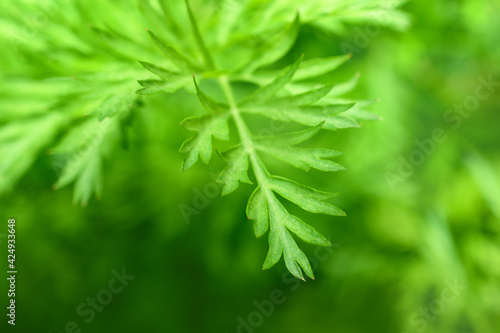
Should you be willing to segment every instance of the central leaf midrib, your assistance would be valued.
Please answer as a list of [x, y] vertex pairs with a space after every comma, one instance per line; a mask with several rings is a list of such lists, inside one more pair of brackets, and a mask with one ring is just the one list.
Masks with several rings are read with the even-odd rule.
[[[229, 82], [227, 76], [223, 76], [219, 78], [219, 82], [229, 105], [231, 113], [235, 122], [243, 147], [248, 154], [256, 179], [266, 198], [271, 211], [274, 200], [277, 200], [272, 192], [268, 179], [270, 177], [268, 172], [261, 162], [256, 152], [256, 145], [253, 141], [249, 130], [244, 120], [241, 115], [232, 90]], [[277, 228], [280, 236], [281, 244], [284, 244], [284, 227], [281, 221], [275, 221], [275, 219], [271, 218], [271, 214], [269, 211], [268, 221], [270, 229]]]

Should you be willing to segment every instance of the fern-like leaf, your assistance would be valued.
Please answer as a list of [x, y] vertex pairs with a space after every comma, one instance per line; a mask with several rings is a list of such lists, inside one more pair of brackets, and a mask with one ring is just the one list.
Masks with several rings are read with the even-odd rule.
[[[249, 200], [246, 211], [249, 219], [253, 221], [255, 236], [260, 237], [269, 231], [269, 251], [263, 265], [263, 270], [272, 267], [283, 257], [287, 268], [297, 278], [303, 279], [305, 275], [314, 278], [307, 256], [299, 249], [294, 236], [308, 243], [323, 246], [330, 246], [330, 242], [310, 225], [288, 212], [281, 202], [281, 197], [308, 212], [339, 216], [346, 214], [329, 201], [337, 195], [320, 191], [276, 175], [271, 175], [260, 155], [266, 154], [305, 171], [313, 168], [323, 171], [336, 171], [345, 169], [331, 159], [342, 154], [337, 151], [324, 148], [305, 148], [296, 146], [311, 138], [322, 129], [332, 130], [360, 126], [353, 118], [341, 116], [354, 107], [355, 103], [338, 101], [335, 97], [340, 92], [348, 90], [353, 84], [348, 82], [335, 91], [335, 84], [320, 85], [302, 82], [329, 72], [344, 63], [350, 56], [344, 56], [304, 61], [302, 56], [293, 64], [277, 72], [268, 72], [261, 76], [256, 70], [281, 58], [294, 43], [300, 25], [298, 16], [283, 30], [273, 35], [259, 46], [250, 60], [238, 69], [214, 75], [227, 101], [221, 102], [213, 99], [203, 91], [194, 79], [194, 85], [199, 101], [208, 114], [186, 119], [181, 125], [197, 134], [182, 145], [181, 150], [186, 156], [181, 170], [188, 170], [200, 158], [206, 164], [211, 159], [213, 148], [212, 139], [229, 140], [228, 120], [234, 122], [240, 142], [228, 150], [220, 153], [226, 164], [217, 181], [223, 185], [222, 195], [226, 195], [236, 190], [241, 183], [257, 185]], [[243, 115], [259, 115], [284, 122], [295, 122], [307, 127], [303, 130], [265, 137], [254, 136]], [[193, 13], [188, 3], [187, 8], [193, 33], [207, 70], [217, 73], [216, 63], [201, 35]], [[231, 80], [248, 81], [260, 85], [255, 91], [238, 101], [235, 96]], [[168, 77], [168, 72], [148, 64], [147, 69], [160, 76]], [[253, 171], [254, 182], [248, 176], [249, 168]]]
[[[127, 147], [127, 127], [142, 96], [158, 93], [175, 93], [184, 89], [198, 99], [206, 113], [183, 121], [182, 126], [195, 134], [180, 147], [185, 156], [182, 169], [187, 171], [199, 160], [208, 164], [219, 141], [234, 138], [227, 151], [216, 149], [226, 163], [217, 181], [223, 185], [222, 195], [230, 194], [240, 186], [256, 187], [248, 203], [247, 216], [254, 221], [255, 234], [259, 237], [269, 231], [269, 252], [263, 267], [270, 268], [283, 257], [287, 267], [296, 277], [313, 276], [307, 257], [298, 247], [297, 238], [314, 244], [328, 245], [327, 241], [309, 225], [289, 213], [281, 203], [286, 200], [309, 212], [340, 216], [344, 213], [330, 202], [334, 196], [272, 173], [267, 164], [269, 155], [302, 170], [316, 169], [326, 171], [343, 170], [334, 160], [340, 153], [334, 150], [315, 146], [306, 142], [320, 131], [358, 127], [362, 121], [378, 119], [365, 109], [371, 102], [346, 99], [341, 97], [354, 89], [359, 79], [357, 74], [345, 82], [330, 82], [332, 72], [348, 60], [350, 55], [311, 59], [303, 56], [279, 70], [276, 63], [291, 54], [303, 23], [328, 34], [340, 33], [353, 23], [371, 22], [373, 17], [382, 18], [387, 9], [383, 2], [370, 0], [306, 1], [267, 1], [242, 0], [220, 9], [213, 1], [193, 1], [193, 6], [186, 0], [129, 2], [121, 4], [88, 0], [65, 6], [64, 15], [51, 15], [51, 23], [36, 32], [36, 39], [16, 33], [27, 29], [21, 14], [40, 11], [37, 1], [21, 1], [16, 7], [0, 5], [4, 18], [0, 32], [0, 40], [12, 43], [12, 48], [3, 49], [1, 66], [0, 132], [0, 194], [9, 189], [47, 148], [54, 147], [52, 156], [60, 173], [55, 187], [60, 188], [74, 183], [74, 200], [83, 204], [102, 192], [102, 169], [107, 157], [122, 143]], [[263, 137], [255, 134], [258, 130], [249, 119], [269, 118], [304, 129], [278, 135]], [[398, 29], [404, 28], [408, 18], [395, 7], [404, 1], [400, 0], [389, 6], [392, 16], [383, 23]], [[241, 82], [255, 90], [239, 89]], [[145, 116], [157, 111], [153, 109], [140, 115]], [[229, 128], [237, 129], [230, 137]]]

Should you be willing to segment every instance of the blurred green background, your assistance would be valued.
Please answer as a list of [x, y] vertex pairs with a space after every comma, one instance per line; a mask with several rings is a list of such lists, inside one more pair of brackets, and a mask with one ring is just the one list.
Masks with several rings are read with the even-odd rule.
[[[165, 111], [144, 113], [132, 125], [130, 150], [116, 150], [104, 165], [103, 196], [84, 207], [72, 204], [72, 186], [55, 191], [51, 189], [58, 176], [53, 167], [54, 157], [45, 153], [37, 157], [30, 171], [0, 197], [1, 247], [6, 258], [6, 220], [13, 217], [17, 219], [17, 324], [13, 332], [64, 332], [68, 322], [74, 321], [83, 332], [330, 332], [353, 333], [376, 332], [437, 332], [492, 333], [500, 331], [500, 84], [485, 87], [480, 78], [500, 83], [500, 2], [491, 0], [410, 1], [401, 8], [411, 16], [411, 26], [405, 31], [389, 30], [369, 21], [349, 27], [338, 36], [309, 25], [302, 26], [298, 41], [283, 63], [290, 63], [302, 52], [306, 57], [340, 55], [349, 45], [353, 60], [324, 80], [343, 80], [360, 71], [359, 84], [350, 97], [380, 101], [369, 108], [384, 120], [364, 123], [362, 128], [320, 134], [315, 142], [345, 152], [340, 161], [349, 171], [331, 174], [312, 171], [307, 174], [308, 185], [339, 192], [336, 202], [349, 216], [341, 218], [299, 213], [333, 242], [330, 252], [302, 244], [315, 270], [316, 281], [300, 282], [291, 278], [282, 261], [268, 272], [260, 269], [267, 250], [267, 237], [256, 239], [244, 208], [253, 187], [244, 185], [226, 198], [211, 194], [220, 190], [211, 177], [224, 166], [217, 155], [208, 166], [200, 163], [186, 173], [179, 171], [183, 156], [177, 150], [190, 133], [178, 127], [180, 122], [199, 108], [195, 97], [184, 92], [155, 95], [144, 100], [149, 109]], [[2, 39], [2, 90], [12, 87], [8, 78], [29, 76], [34, 79], [72, 74], [68, 68], [58, 68], [49, 60], [18, 58], [5, 34]], [[109, 282], [123, 269], [135, 278], [92, 318], [78, 314], [76, 309], [90, 297], [105, 297]], [[0, 14], [1, 27], [5, 30], [12, 15], [23, 17], [22, 7], [13, 2], [1, 6], [11, 9]], [[74, 14], [75, 8], [68, 0], [52, 20]], [[50, 29], [40, 30], [29, 47], [37, 48]], [[180, 207], [197, 205], [196, 212], [185, 219]], [[7, 260], [2, 259], [1, 293], [7, 290], [4, 266]], [[281, 172], [304, 178], [302, 173], [280, 165]], [[9, 104], [0, 102], [0, 114], [8, 112]], [[465, 104], [462, 113], [454, 112], [455, 105]], [[434, 131], [441, 131], [439, 142], [432, 140]], [[489, 96], [476, 99], [478, 89]], [[65, 51], [54, 45], [54, 54]], [[30, 96], [30, 87], [21, 92]]]

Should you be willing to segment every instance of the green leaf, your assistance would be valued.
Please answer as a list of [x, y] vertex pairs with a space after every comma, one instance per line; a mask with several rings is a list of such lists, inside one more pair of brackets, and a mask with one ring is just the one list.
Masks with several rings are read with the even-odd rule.
[[209, 70], [213, 70], [215, 67], [213, 59], [204, 42], [201, 35], [195, 18], [191, 8], [188, 0], [185, 1], [190, 21], [194, 36], [197, 44], [202, 54], [206, 64]]
[[188, 76], [181, 77], [183, 76], [175, 76], [168, 80], [139, 80], [138, 83], [145, 88], [136, 91], [137, 94], [144, 95], [149, 95], [163, 92], [164, 93], [173, 93], [185, 87], [192, 82]]
[[344, 83], [337, 84], [333, 87], [329, 94], [329, 96], [338, 96], [346, 94], [352, 91], [357, 85], [359, 81], [360, 74], [356, 73], [352, 78], [347, 81], [343, 82]]
[[152, 32], [150, 30], [146, 30], [152, 39], [163, 53], [180, 69], [184, 71], [191, 72], [199, 72], [201, 69], [190, 60], [181, 54], [174, 48], [170, 46], [165, 45], [163, 41]]
[[[99, 145], [85, 147], [87, 149], [80, 152], [75, 152], [67, 161], [62, 174], [61, 175], [54, 186], [54, 189], [59, 189], [68, 185], [74, 181], [84, 177], [87, 182], [91, 185], [99, 184], [99, 180], [93, 180], [92, 177], [100, 179], [99, 167], [96, 165], [101, 162], [99, 151]], [[80, 181], [80, 185], [78, 191], [75, 187], [75, 192], [74, 196], [82, 199], [86, 202], [89, 197], [89, 193], [88, 188], [83, 188], [84, 184]], [[82, 190], [85, 190], [83, 192], [76, 194]]]
[[285, 111], [288, 119], [301, 124], [309, 126], [313, 126], [319, 122], [323, 122], [323, 129], [334, 130], [344, 128], [348, 128], [359, 127], [359, 124], [354, 121], [350, 119], [345, 117], [328, 115], [327, 113], [319, 111], [321, 109], [308, 107], [309, 108], [299, 108], [289, 109]]
[[217, 182], [224, 184], [223, 187], [222, 194], [223, 196], [231, 193], [238, 188], [240, 182], [248, 184], [252, 184], [251, 180], [248, 177], [247, 173], [249, 166], [248, 159], [248, 155], [246, 151], [241, 147], [237, 147], [223, 154], [227, 162], [226, 166], [218, 177]]
[[262, 269], [268, 269], [278, 262], [283, 253], [286, 268], [297, 278], [303, 279], [302, 270], [312, 279], [314, 276], [308, 260], [304, 253], [299, 249], [289, 230], [305, 241], [322, 246], [330, 246], [330, 242], [323, 237], [315, 230], [301, 221], [297, 217], [290, 215], [287, 211], [274, 195], [270, 194], [268, 204], [269, 218], [271, 229], [269, 237], [270, 248]]
[[100, 138], [102, 133], [107, 133], [110, 129], [110, 120], [106, 118], [103, 122], [99, 122], [93, 117], [89, 117], [86, 120], [67, 131], [61, 140], [59, 140], [58, 144], [50, 149], [48, 153], [55, 154], [66, 154], [77, 151], [84, 150], [85, 146], [89, 144], [88, 140], [85, 138]]
[[180, 153], [187, 153], [182, 166], [182, 171], [185, 171], [192, 167], [197, 161], [199, 156], [205, 164], [208, 164], [212, 156], [212, 137], [221, 140], [229, 140], [229, 130], [227, 120], [229, 114], [220, 114], [216, 115], [208, 115], [196, 117], [191, 117], [184, 120], [180, 125], [191, 131], [196, 131], [197, 134], [184, 142], [180, 149]]
[[[257, 187], [252, 194], [247, 205], [246, 213], [248, 218], [249, 219], [254, 221], [254, 231], [257, 238], [262, 236], [268, 229], [269, 221], [269, 213], [267, 199], [265, 198], [265, 194], [261, 188]], [[279, 255], [276, 261], [276, 263], [279, 259]]]
[[308, 128], [303, 130], [291, 132], [286, 133], [277, 135], [262, 137], [257, 137], [256, 140], [263, 144], [271, 145], [275, 144], [282, 145], [295, 145], [303, 142], [308, 140], [318, 133], [322, 127], [324, 123], [321, 123], [316, 126]]
[[325, 58], [319, 58], [311, 59], [303, 61], [299, 69], [294, 76], [293, 81], [297, 81], [309, 79], [323, 75], [335, 70], [349, 60], [353, 56], [350, 54], [345, 55], [337, 56]]
[[165, 80], [170, 78], [179, 74], [168, 70], [150, 63], [142, 61], [138, 61], [145, 69]]
[[[300, 67], [295, 73], [293, 77], [292, 82], [306, 80], [321, 76], [333, 71], [348, 61], [352, 57], [351, 53], [346, 55], [336, 56], [324, 58], [315, 58], [301, 61]], [[264, 70], [255, 74], [264, 77], [276, 77], [279, 73], [275, 70]], [[285, 67], [284, 71], [289, 70], [293, 65]], [[257, 79], [257, 77], [253, 77], [253, 79]]]
[[351, 109], [344, 114], [343, 115], [343, 116], [356, 121], [366, 120], [371, 121], [378, 121], [383, 120], [383, 118], [374, 113], [360, 109], [360, 108], [356, 107], [356, 108]]
[[[137, 3], [140, 11], [148, 23], [148, 25], [156, 29], [160, 29], [164, 35], [172, 43], [176, 43], [179, 41], [176, 35], [176, 28], [172, 21], [173, 21], [168, 12], [160, 11], [149, 1], [141, 1]], [[158, 1], [161, 7], [165, 1]]]
[[299, 148], [282, 145], [273, 145], [263, 144], [256, 140], [255, 146], [258, 150], [274, 157], [298, 168], [307, 171], [312, 167], [313, 168], [324, 171], [334, 171], [345, 170], [344, 167], [328, 159], [342, 155], [340, 152], [328, 149], [316, 148]]
[[330, 115], [325, 112], [317, 112], [320, 111], [316, 108], [300, 108], [298, 109], [293, 109], [289, 110], [288, 115], [292, 121], [305, 125], [312, 126], [319, 122], [323, 122], [323, 129], [334, 130], [343, 128], [347, 128], [360, 127], [357, 123], [351, 119], [339, 116], [334, 116]]
[[15, 183], [35, 162], [38, 156], [43, 154], [43, 149], [52, 143], [66, 123], [66, 119], [59, 113], [54, 112], [32, 118], [12, 120], [2, 124], [0, 128], [0, 195], [11, 189]]
[[355, 4], [356, 10], [350, 6], [337, 7], [334, 11], [327, 12], [323, 12], [315, 17], [310, 17], [310, 24], [333, 34], [344, 34], [347, 29], [346, 24], [372, 24], [376, 22], [382, 26], [391, 28], [396, 30], [403, 31], [407, 29], [410, 23], [409, 15], [397, 9], [397, 7], [408, 0], [399, 0], [397, 1], [359, 1]]
[[353, 107], [354, 107], [356, 103], [347, 103], [345, 104], [334, 104], [322, 106], [311, 106], [307, 108], [304, 109], [309, 110], [314, 110], [317, 112], [322, 112], [328, 115], [331, 115], [345, 112], [349, 110]]
[[[116, 58], [128, 61], [137, 59], [139, 57], [144, 57], [151, 52], [149, 48], [139, 45], [132, 40], [116, 31], [109, 28], [110, 31], [99, 28], [91, 25], [90, 28], [99, 38], [95, 40], [94, 48], [99, 48]], [[64, 39], [63, 35], [58, 38]], [[62, 30], [61, 33], [65, 33]]]
[[102, 173], [101, 168], [103, 156], [108, 153], [111, 146], [115, 144], [118, 130], [118, 121], [108, 119], [102, 122], [98, 123], [95, 118], [91, 118], [84, 123], [70, 131], [53, 151], [67, 155], [62, 168], [62, 172], [53, 189], [58, 189], [66, 186], [75, 181], [74, 196], [74, 202], [80, 202], [83, 206], [87, 205], [90, 198], [94, 192], [97, 197], [100, 197], [102, 190]]
[[[264, 270], [268, 269], [272, 267], [277, 263], [278, 263], [281, 257], [283, 252], [283, 248], [280, 235], [281, 227], [277, 227], [271, 228], [271, 231], [269, 233], [269, 250], [264, 262], [263, 267]], [[296, 277], [302, 276], [299, 273], [299, 276], [295, 275]]]
[[275, 78], [272, 82], [267, 85], [260, 87], [259, 89], [239, 103], [240, 105], [251, 104], [262, 104], [282, 89], [285, 85], [291, 81], [295, 73], [298, 69], [301, 63], [303, 56], [301, 56], [295, 63]]
[[[297, 278], [303, 279], [302, 270], [310, 277], [314, 278], [313, 273], [308, 260], [306, 256], [298, 247], [290, 232], [294, 233], [303, 240], [309, 243], [324, 246], [331, 246], [330, 242], [313, 228], [302, 221], [297, 217], [288, 213], [288, 212], [269, 189], [263, 188], [260, 185], [253, 193], [249, 201], [247, 208], [247, 216], [254, 221], [254, 226], [255, 234], [259, 237], [267, 231], [270, 224], [269, 241], [269, 250], [263, 265], [263, 269], [268, 269], [275, 265], [283, 254], [285, 263], [289, 271]], [[329, 197], [332, 195], [317, 191], [315, 195], [321, 198]]]
[[329, 241], [312, 227], [305, 223], [297, 217], [292, 215], [288, 215], [288, 216], [284, 221], [284, 225], [291, 231], [303, 240], [311, 244], [323, 246], [329, 246], [331, 245]]
[[294, 44], [297, 37], [300, 26], [300, 21], [298, 12], [293, 22], [288, 25], [274, 36], [257, 47], [251, 56], [249, 61], [240, 66], [240, 70], [247, 72], [252, 72], [256, 69], [273, 63], [284, 56]]
[[335, 194], [319, 191], [314, 189], [297, 183], [282, 177], [273, 176], [270, 180], [270, 187], [273, 191], [307, 211], [314, 213], [319, 213], [340, 216], [345, 216], [344, 212], [335, 206], [324, 201], [332, 198], [336, 196]]
[[287, 269], [296, 277], [301, 279], [305, 281], [305, 280], [302, 274], [301, 267], [310, 278], [315, 279], [309, 262], [305, 254], [300, 250], [290, 234], [287, 232], [285, 232], [282, 239], [283, 247], [284, 248], [283, 253], [284, 258]]
[[334, 85], [330, 83], [329, 85], [325, 85], [317, 89], [315, 89], [299, 94], [275, 99], [268, 104], [281, 107], [286, 106], [302, 106], [312, 104], [318, 101], [328, 94], [332, 89]]
[[110, 95], [103, 99], [100, 105], [94, 110], [88, 114], [89, 116], [94, 115], [98, 115], [98, 120], [103, 121], [107, 117], [112, 117], [118, 114], [126, 112], [131, 108], [137, 97], [134, 93], [130, 92], [123, 93]]
[[165, 17], [164, 23], [173, 34], [179, 39], [183, 39], [186, 32], [183, 16], [178, 14], [185, 8], [181, 1], [161, 0], [163, 1], [158, 1], [159, 4]]
[[277, 107], [275, 106], [251, 106], [242, 108], [241, 111], [245, 113], [258, 114], [276, 120], [287, 122], [291, 121], [308, 126], [315, 126], [320, 123], [322, 123], [322, 128], [330, 130], [334, 130], [344, 128], [360, 127], [358, 123], [351, 119], [352, 118], [356, 119], [355, 115], [352, 117], [336, 116], [335, 114], [344, 112], [350, 109], [354, 104], [350, 104], [331, 105], [319, 106], [320, 105], [298, 107], [292, 106]]
[[74, 189], [73, 202], [80, 202], [82, 206], [86, 206], [91, 196], [95, 193], [96, 197], [100, 198], [102, 194], [102, 176], [101, 165], [102, 163], [100, 155], [92, 155], [87, 161], [80, 171], [81, 171], [79, 176], [76, 180]]
[[209, 111], [216, 113], [224, 112], [229, 110], [229, 108], [226, 104], [215, 101], [205, 94], [203, 92], [198, 85], [194, 76], [193, 77], [194, 83], [198, 97], [203, 107]]

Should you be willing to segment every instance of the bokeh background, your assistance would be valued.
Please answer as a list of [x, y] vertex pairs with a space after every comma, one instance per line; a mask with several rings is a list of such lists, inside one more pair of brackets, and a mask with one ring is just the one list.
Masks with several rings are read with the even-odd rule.
[[[351, 333], [378, 332], [435, 332], [492, 333], [500, 331], [500, 85], [480, 89], [490, 96], [474, 100], [481, 78], [500, 83], [500, 2], [491, 0], [432, 1], [424, 0], [405, 2], [400, 24], [387, 28], [370, 19], [331, 30], [309, 24], [302, 27], [296, 44], [281, 63], [291, 63], [303, 52], [307, 58], [353, 53], [352, 60], [323, 81], [344, 81], [360, 71], [359, 85], [348, 97], [379, 101], [369, 108], [384, 120], [364, 123], [361, 128], [321, 134], [314, 142], [345, 152], [340, 161], [349, 170], [331, 175], [313, 171], [307, 174], [281, 166], [282, 172], [315, 186], [340, 193], [335, 202], [348, 214], [341, 218], [299, 213], [335, 244], [331, 251], [320, 251], [313, 246], [301, 244], [313, 261], [316, 281], [300, 282], [291, 278], [282, 262], [268, 271], [260, 270], [267, 251], [267, 237], [256, 239], [244, 210], [252, 187], [245, 184], [228, 197], [196, 194], [218, 190], [211, 175], [222, 169], [224, 163], [216, 156], [208, 166], [200, 163], [186, 173], [179, 171], [183, 156], [177, 150], [190, 133], [179, 127], [180, 122], [200, 109], [195, 97], [185, 92], [155, 95], [146, 98], [142, 115], [131, 125], [131, 147], [114, 151], [104, 165], [102, 199], [90, 201], [85, 208], [72, 203], [72, 185], [56, 191], [52, 189], [58, 175], [53, 166], [55, 157], [43, 151], [31, 161], [18, 160], [19, 165], [32, 164], [28, 172], [11, 181], [0, 174], [5, 188], [0, 198], [1, 248], [6, 260], [6, 220], [13, 217], [17, 219], [17, 324], [13, 332], [65, 332], [67, 322], [75, 321], [82, 332], [328, 332]], [[24, 48], [45, 51], [40, 53], [15, 52], [7, 31], [40, 8], [38, 2], [9, 2], [1, 4], [2, 50], [0, 54], [0, 126], [8, 126], [13, 96], [48, 95], [51, 88], [44, 78], [71, 75], [76, 70], [97, 70], [109, 56], [105, 51], [86, 62], [58, 65], [66, 50], [52, 40], [69, 40], [51, 25], [66, 24], [65, 17], [82, 16], [81, 22], [95, 23], [106, 10], [130, 4], [104, 1], [102, 9], [85, 8], [68, 0]], [[76, 309], [90, 297], [96, 297], [121, 270], [134, 277], [88, 324]], [[194, 200], [202, 207], [186, 219], [179, 207], [195, 205]], [[5, 261], [2, 257], [0, 290], [4, 301], [6, 288]], [[461, 114], [450, 110], [473, 100], [469, 112]], [[0, 159], [8, 159], [8, 147], [8, 139], [3, 138]], [[21, 84], [18, 79], [27, 78], [44, 84]], [[269, 301], [278, 294], [279, 303], [269, 310]], [[440, 142], [431, 141], [436, 130], [442, 131]], [[33, 135], [45, 136], [33, 127]], [[3, 314], [7, 303], [2, 301]]]

